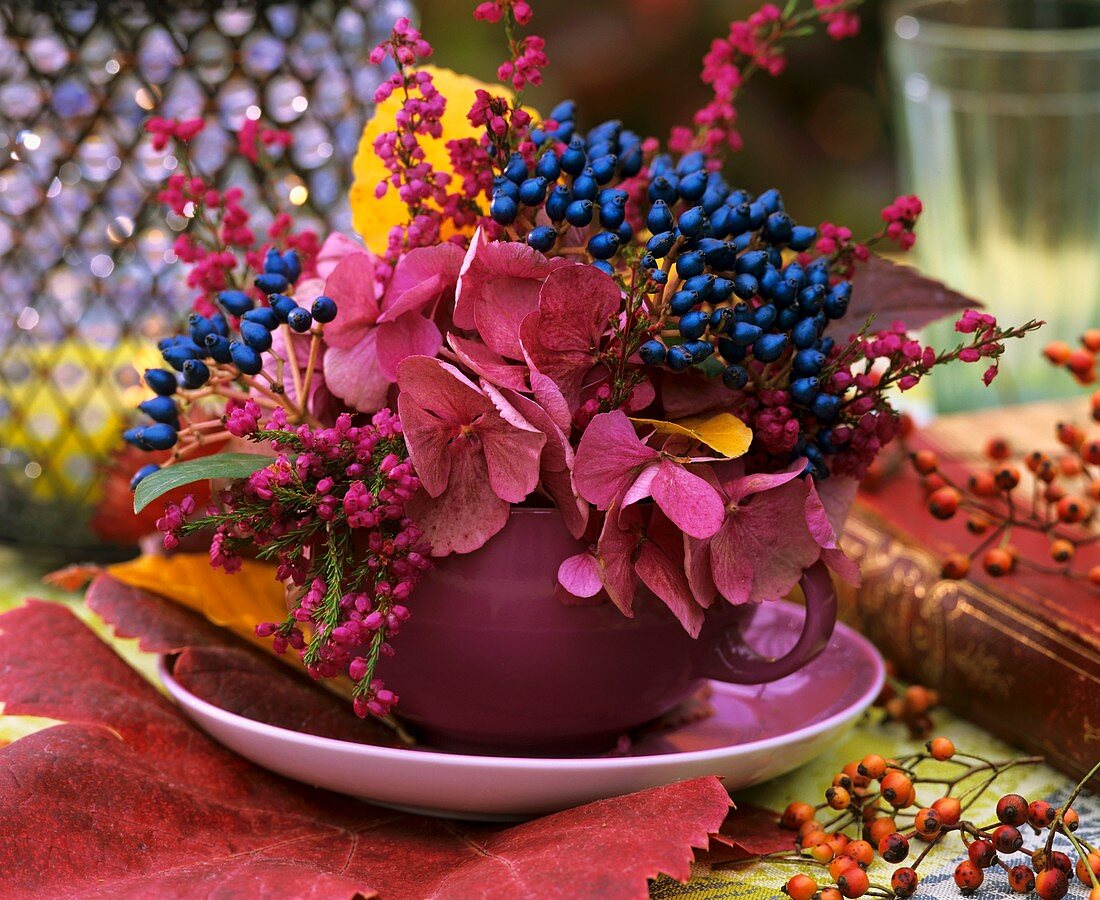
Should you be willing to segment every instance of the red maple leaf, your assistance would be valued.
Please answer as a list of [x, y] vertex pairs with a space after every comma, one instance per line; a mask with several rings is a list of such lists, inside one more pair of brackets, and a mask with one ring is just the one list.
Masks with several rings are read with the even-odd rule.
[[[35, 601], [0, 618], [0, 700], [8, 713], [50, 717], [63, 721], [0, 749], [0, 868], [5, 873], [4, 896], [154, 897], [197, 896], [514, 898], [599, 896], [611, 898], [647, 896], [647, 880], [663, 872], [679, 880], [689, 878], [693, 847], [704, 848], [727, 814], [729, 799], [716, 778], [703, 778], [603, 801], [516, 826], [472, 825], [389, 811], [282, 779], [243, 760], [206, 737], [64, 607]], [[282, 709], [281, 718], [330, 734], [350, 727], [323, 705], [324, 692], [192, 615], [104, 577], [94, 584], [93, 599], [131, 634], [150, 624], [146, 645], [182, 647], [179, 663], [192, 686], [226, 684], [216, 673], [227, 666], [269, 694], [248, 710], [254, 717]], [[231, 694], [256, 699], [249, 684]]]

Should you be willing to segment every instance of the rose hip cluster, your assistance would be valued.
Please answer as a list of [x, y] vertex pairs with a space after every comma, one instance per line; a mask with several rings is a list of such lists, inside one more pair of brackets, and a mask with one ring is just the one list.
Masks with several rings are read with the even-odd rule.
[[[845, 766], [835, 777], [821, 804], [791, 803], [782, 814], [781, 826], [798, 832], [796, 857], [784, 852], [763, 858], [815, 864], [822, 870], [817, 876], [801, 873], [790, 878], [782, 890], [793, 900], [837, 900], [867, 896], [898, 899], [913, 896], [921, 883], [917, 869], [932, 849], [954, 832], [961, 838], [967, 857], [954, 870], [954, 881], [965, 895], [982, 887], [990, 870], [1001, 868], [1013, 893], [1035, 892], [1044, 900], [1060, 900], [1068, 891], [1070, 878], [1074, 876], [1091, 889], [1088, 900], [1100, 900], [1100, 850], [1075, 835], [1081, 819], [1071, 805], [1098, 765], [1059, 808], [1044, 800], [1030, 801], [1012, 792], [1001, 797], [996, 806], [996, 822], [980, 826], [964, 818], [969, 807], [1006, 769], [1042, 761], [1035, 757], [996, 762], [958, 752], [950, 738], [939, 737], [927, 742], [924, 752], [893, 761], [871, 753]], [[878, 859], [895, 866], [887, 884], [874, 882], [869, 870]], [[928, 783], [945, 792], [929, 805], [918, 802], [917, 788]], [[1075, 866], [1068, 854], [1052, 849], [1056, 834], [1066, 840], [1078, 857]], [[954, 776], [923, 771], [929, 762], [959, 767]], [[1044, 845], [1025, 849], [1025, 831], [1046, 835]], [[911, 858], [913, 840], [923, 845], [909, 864], [898, 866]], [[1027, 854], [1027, 862], [1001, 859], [1015, 854]], [[839, 813], [823, 825], [822, 812]]]

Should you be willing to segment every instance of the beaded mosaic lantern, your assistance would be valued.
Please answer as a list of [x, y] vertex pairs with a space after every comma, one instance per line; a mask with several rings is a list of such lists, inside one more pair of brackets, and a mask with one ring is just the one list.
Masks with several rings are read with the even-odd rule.
[[[89, 521], [100, 494], [103, 467], [132, 408], [140, 370], [151, 363], [149, 334], [161, 335], [188, 312], [191, 300], [171, 248], [181, 224], [146, 199], [176, 163], [153, 151], [140, 126], [148, 115], [207, 119], [207, 128], [193, 146], [199, 169], [222, 187], [240, 185], [252, 209], [264, 206], [258, 195], [298, 207], [298, 223], [323, 230], [349, 227], [346, 197], [352, 157], [379, 75], [366, 61], [371, 47], [409, 7], [404, 0], [360, 0], [235, 4], [66, 0], [45, 4], [0, 4], [0, 342], [0, 538], [83, 549], [100, 543]], [[294, 134], [294, 147], [272, 168], [260, 170], [233, 153], [235, 131], [246, 118], [260, 118]]]

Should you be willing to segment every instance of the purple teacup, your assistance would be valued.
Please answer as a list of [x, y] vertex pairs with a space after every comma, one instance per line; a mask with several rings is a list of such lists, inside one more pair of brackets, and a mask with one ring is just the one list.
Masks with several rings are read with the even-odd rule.
[[415, 727], [426, 744], [444, 749], [492, 754], [539, 756], [597, 753], [610, 749], [620, 736], [682, 703], [707, 679], [749, 684], [773, 681], [797, 671], [825, 649], [836, 619], [836, 595], [828, 571], [820, 562], [806, 571], [801, 582], [808, 610], [796, 645], [780, 659], [764, 659], [746, 647], [741, 637], [757, 606], [714, 605], [698, 639], [692, 639], [659, 599], [639, 585], [634, 618], [626, 618], [610, 603], [594, 606], [565, 606], [554, 591], [560, 561], [583, 550], [554, 509], [514, 508], [504, 529], [477, 552], [443, 559], [417, 586], [412, 619], [402, 628], [396, 655], [383, 661], [380, 674], [400, 697], [398, 713]]

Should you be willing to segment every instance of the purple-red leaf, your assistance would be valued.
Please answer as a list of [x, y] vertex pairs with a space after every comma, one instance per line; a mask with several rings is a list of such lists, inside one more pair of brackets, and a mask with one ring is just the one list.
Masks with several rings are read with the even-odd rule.
[[921, 273], [915, 268], [894, 263], [880, 256], [873, 255], [866, 263], [859, 266], [852, 280], [853, 292], [846, 319], [857, 329], [871, 316], [875, 317], [876, 328], [886, 328], [896, 321], [902, 321], [910, 329], [920, 328], [937, 320], [963, 311], [969, 308], [980, 308], [982, 304]]

